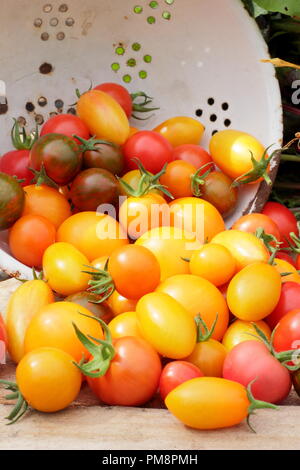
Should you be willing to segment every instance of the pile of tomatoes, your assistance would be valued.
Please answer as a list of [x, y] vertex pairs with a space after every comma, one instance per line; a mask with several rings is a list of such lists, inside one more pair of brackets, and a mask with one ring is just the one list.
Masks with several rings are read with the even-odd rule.
[[[167, 408], [184, 423], [194, 428], [209, 429], [236, 425], [257, 408], [272, 407], [287, 397], [293, 384], [300, 394], [299, 352], [300, 343], [300, 265], [297, 221], [290, 211], [278, 203], [267, 203], [262, 214], [248, 214], [238, 219], [230, 230], [226, 230], [224, 218], [235, 209], [238, 199], [238, 185], [269, 181], [268, 171], [272, 155], [251, 135], [235, 130], [220, 131], [211, 138], [209, 153], [199, 145], [205, 128], [199, 121], [182, 116], [169, 119], [153, 130], [139, 130], [128, 123], [136, 103], [124, 87], [114, 84], [102, 84], [79, 96], [76, 115], [58, 115], [49, 119], [38, 133], [28, 137], [15, 121], [12, 136], [17, 150], [4, 154], [0, 160], [0, 230], [8, 230], [9, 249], [16, 259], [33, 269], [33, 279], [22, 283], [10, 298], [4, 322], [0, 321], [0, 363], [6, 347], [12, 360], [17, 364], [16, 384], [0, 380], [11, 392], [10, 397], [17, 399], [17, 406], [8, 417], [11, 422], [17, 420], [29, 406], [44, 412], [54, 412], [67, 407], [77, 396], [84, 380], [103, 405], [142, 406], [159, 393]], [[140, 92], [139, 97], [149, 103], [149, 97]], [[140, 103], [137, 111], [145, 110]]]

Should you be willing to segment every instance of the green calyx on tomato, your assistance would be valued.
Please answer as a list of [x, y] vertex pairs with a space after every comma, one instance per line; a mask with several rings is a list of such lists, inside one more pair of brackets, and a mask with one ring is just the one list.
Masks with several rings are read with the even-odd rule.
[[112, 343], [112, 337], [109, 328], [103, 320], [99, 318], [81, 313], [83, 315], [98, 321], [103, 329], [104, 333], [104, 341], [90, 336], [91, 340], [79, 330], [75, 323], [72, 323], [77, 336], [80, 341], [92, 356], [92, 360], [86, 363], [82, 363], [82, 360], [79, 364], [75, 362], [74, 363], [85, 376], [97, 378], [105, 375], [109, 368], [111, 362], [115, 355], [115, 350]]
[[37, 186], [45, 185], [51, 187], [58, 190], [59, 186], [47, 175], [44, 164], [42, 162], [40, 170], [36, 170], [32, 168], [29, 168], [32, 172], [34, 175], [34, 177], [30, 184], [34, 184]]
[[28, 135], [27, 135], [24, 127], [20, 128], [19, 122], [14, 118], [14, 124], [12, 128], [11, 134], [11, 138], [13, 146], [18, 150], [30, 150], [34, 144], [38, 139], [39, 138], [38, 125], [36, 125], [36, 127], [35, 131]]
[[103, 270], [88, 266], [92, 271], [83, 271], [83, 273], [88, 274], [92, 276], [92, 278], [89, 282], [89, 287], [87, 290], [91, 293], [100, 297], [101, 298], [91, 303], [101, 303], [108, 299], [112, 295], [115, 290], [115, 285], [113, 280], [108, 270], [108, 264], [109, 258], [105, 265]]
[[114, 143], [106, 140], [100, 140], [95, 138], [95, 136], [92, 137], [88, 140], [82, 138], [74, 134], [73, 137], [78, 140], [80, 141], [81, 145], [80, 144], [80, 149], [83, 153], [89, 150], [94, 151], [101, 152], [101, 151], [98, 147], [97, 149], [97, 144], [103, 144], [108, 145], [113, 147], [117, 147], [118, 146]]
[[[202, 195], [201, 186], [205, 185], [205, 178], [213, 171], [213, 167], [211, 166], [211, 162], [208, 163], [200, 167], [195, 174], [191, 176], [191, 186], [192, 192], [194, 196], [199, 197]], [[203, 174], [200, 173], [207, 167], [209, 167], [207, 171]], [[199, 174], [201, 174], [200, 178]]]
[[293, 232], [291, 232], [290, 235], [290, 237], [294, 244], [293, 244], [288, 240], [289, 247], [287, 250], [297, 254], [300, 254], [300, 238]]
[[270, 258], [269, 259], [268, 264], [272, 265], [274, 264], [274, 260], [278, 251], [279, 250], [282, 243], [283, 242], [279, 242], [275, 236], [271, 234], [266, 233], [264, 229], [265, 228], [260, 227], [258, 228], [257, 228], [255, 232], [255, 236], [262, 241], [267, 249], [271, 254]]
[[280, 149], [275, 150], [268, 158], [267, 153], [271, 146], [269, 146], [264, 152], [262, 157], [260, 161], [257, 161], [250, 150], [251, 156], [251, 161], [253, 166], [252, 170], [249, 171], [243, 174], [234, 180], [232, 184], [233, 187], [236, 187], [242, 184], [247, 184], [255, 182], [261, 178], [263, 178], [268, 185], [271, 186], [272, 182], [268, 173], [268, 168], [272, 159], [282, 150]]
[[197, 343], [201, 342], [205, 342], [209, 340], [212, 336], [214, 332], [218, 319], [218, 314], [216, 314], [216, 317], [214, 321], [210, 330], [207, 326], [205, 321], [201, 318], [200, 314], [199, 314], [195, 317], [195, 321], [197, 329]]
[[254, 414], [255, 410], [269, 408], [277, 410], [279, 409], [276, 405], [260, 400], [256, 400], [253, 395], [251, 389], [252, 385], [256, 380], [257, 379], [253, 379], [249, 384], [246, 389], [247, 393], [247, 396], [250, 403], [249, 408], [248, 406], [247, 424], [252, 432], [256, 433], [255, 429], [254, 429], [250, 423], [250, 418], [252, 414]]
[[0, 380], [0, 384], [7, 386], [4, 388], [13, 392], [5, 396], [5, 399], [10, 400], [17, 400], [17, 401], [11, 413], [5, 418], [10, 421], [7, 425], [13, 424], [19, 420], [26, 412], [28, 408], [28, 404], [22, 395], [17, 384], [16, 383], [4, 380]]
[[[252, 323], [255, 330], [256, 330], [257, 334], [262, 340], [265, 345], [273, 356], [285, 367], [290, 371], [298, 371], [300, 368], [300, 364], [292, 365], [293, 358], [299, 357], [300, 353], [300, 349], [295, 349], [278, 352], [276, 352], [273, 346], [274, 337], [277, 327], [275, 327], [272, 333], [270, 342], [262, 330], [254, 323]], [[246, 333], [251, 336], [251, 333]]]
[[[133, 112], [146, 113], [161, 109], [158, 107], [147, 107], [147, 105], [153, 101], [153, 98], [149, 96], [144, 92], [140, 91], [141, 92], [132, 93], [131, 95], [133, 107]], [[142, 118], [133, 114], [132, 117], [138, 120], [146, 120]], [[135, 101], [140, 98], [142, 98], [142, 101], [137, 102]], [[151, 116], [149, 116], [145, 119], [147, 119]]]
[[129, 184], [125, 181], [119, 178], [119, 182], [130, 196], [135, 197], [141, 197], [147, 195], [150, 191], [154, 190], [158, 190], [162, 192], [170, 198], [174, 199], [173, 195], [167, 190], [165, 186], [159, 183], [159, 180], [166, 171], [167, 164], [164, 165], [161, 171], [154, 175], [145, 169], [145, 168], [139, 159], [134, 158], [138, 166], [141, 176], [138, 187], [136, 190]]

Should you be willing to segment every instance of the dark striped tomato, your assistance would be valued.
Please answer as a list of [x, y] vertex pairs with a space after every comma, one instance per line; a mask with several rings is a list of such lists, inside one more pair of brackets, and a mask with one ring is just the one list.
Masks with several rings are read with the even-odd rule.
[[13, 177], [4, 173], [0, 173], [0, 230], [4, 230], [10, 228], [16, 221], [21, 215], [23, 211], [25, 199], [25, 195], [24, 191], [16, 179]]

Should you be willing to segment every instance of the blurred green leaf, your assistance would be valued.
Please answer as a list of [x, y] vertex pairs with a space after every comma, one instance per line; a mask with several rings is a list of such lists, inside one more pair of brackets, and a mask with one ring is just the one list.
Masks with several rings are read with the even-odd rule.
[[255, 0], [253, 3], [265, 10], [266, 10], [270, 12], [278, 12], [286, 15], [293, 16], [300, 16], [300, 1], [298, 0]]

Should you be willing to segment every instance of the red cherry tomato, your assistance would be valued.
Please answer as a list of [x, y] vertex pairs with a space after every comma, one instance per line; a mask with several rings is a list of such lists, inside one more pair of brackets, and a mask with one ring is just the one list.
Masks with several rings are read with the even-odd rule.
[[125, 87], [115, 83], [104, 83], [97, 86], [93, 89], [102, 91], [108, 94], [118, 102], [125, 112], [128, 118], [130, 118], [132, 114], [133, 105], [132, 104], [132, 99], [130, 94]]
[[264, 214], [256, 213], [250, 213], [252, 214], [247, 214], [241, 217], [236, 221], [232, 227], [233, 230], [239, 230], [244, 232], [255, 233], [258, 228], [263, 228], [266, 234], [272, 235], [279, 241], [281, 241], [281, 235], [278, 227], [276, 223], [271, 218]]
[[253, 381], [251, 390], [255, 399], [261, 400], [273, 403], [279, 403], [288, 396], [291, 388], [291, 380], [289, 372], [270, 352], [266, 345], [258, 341], [249, 340], [238, 344], [228, 354], [225, 359], [223, 369], [223, 377], [230, 380], [238, 382], [246, 387]]
[[127, 169], [129, 170], [136, 169], [137, 165], [133, 158], [139, 159], [147, 170], [156, 175], [163, 167], [167, 163], [171, 162], [173, 159], [171, 144], [161, 135], [153, 131], [140, 131], [129, 138], [123, 147], [123, 151]]
[[26, 186], [30, 184], [33, 179], [34, 175], [29, 169], [29, 160], [30, 150], [14, 150], [4, 154], [0, 159], [0, 172], [8, 174], [12, 176], [16, 176], [20, 180], [25, 180], [21, 183], [21, 186]]
[[262, 212], [264, 214], [270, 217], [277, 225], [279, 229], [281, 236], [282, 242], [283, 242], [282, 246], [288, 246], [287, 240], [292, 241], [290, 237], [291, 232], [298, 234], [297, 220], [293, 213], [287, 208], [283, 205], [279, 203], [275, 202], [267, 202]]
[[[279, 322], [275, 331], [273, 339], [273, 343], [274, 349], [278, 352], [290, 350], [295, 349], [300, 349], [300, 308], [291, 311], [282, 317]], [[299, 356], [297, 359], [299, 360]]]
[[300, 284], [293, 282], [287, 282], [282, 285], [281, 293], [278, 304], [271, 314], [264, 319], [273, 330], [277, 324], [281, 319], [283, 317], [290, 311], [295, 309], [300, 308]]
[[90, 135], [88, 127], [86, 125], [78, 116], [70, 114], [61, 114], [52, 117], [43, 125], [41, 129], [40, 136], [53, 133], [62, 134], [68, 137], [73, 137], [74, 134], [84, 139], [89, 139]]
[[203, 377], [204, 375], [200, 370], [200, 369], [193, 364], [185, 361], [172, 361], [164, 367], [160, 379], [159, 385], [159, 389], [162, 400], [165, 400], [166, 396], [175, 388], [179, 385], [187, 381], [197, 377]]
[[212, 158], [208, 152], [198, 145], [192, 144], [185, 144], [177, 147], [173, 149], [173, 160], [183, 160], [191, 164], [198, 169], [203, 166], [211, 162], [211, 165], [207, 165], [200, 173], [201, 176], [205, 171], [211, 168], [214, 170], [214, 164]]
[[6, 357], [7, 337], [7, 335], [5, 325], [2, 317], [0, 313], [0, 365], [5, 363]]

